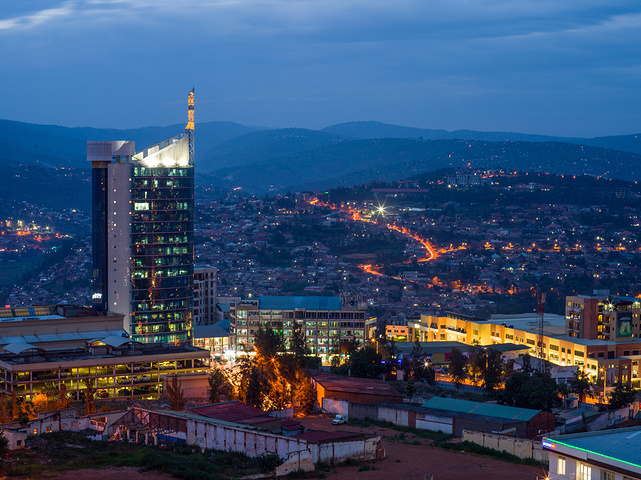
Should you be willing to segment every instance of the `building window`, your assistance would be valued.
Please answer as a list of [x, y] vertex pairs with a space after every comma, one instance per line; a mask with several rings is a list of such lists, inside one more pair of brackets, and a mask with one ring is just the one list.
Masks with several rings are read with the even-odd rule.
[[565, 475], [566, 469], [566, 458], [564, 457], [559, 456], [557, 460], [557, 474], [561, 475]]
[[601, 470], [601, 480], [615, 480], [615, 474], [612, 472], [610, 472], [605, 470]]
[[591, 467], [588, 465], [579, 462], [578, 467], [577, 476], [577, 480], [592, 480], [591, 475]]

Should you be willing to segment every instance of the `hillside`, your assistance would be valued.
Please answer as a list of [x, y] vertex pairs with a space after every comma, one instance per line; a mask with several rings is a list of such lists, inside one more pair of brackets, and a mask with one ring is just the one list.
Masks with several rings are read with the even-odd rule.
[[470, 130], [457, 130], [453, 131], [426, 129], [394, 125], [370, 121], [363, 122], [348, 122], [327, 127], [321, 130], [328, 133], [360, 139], [405, 138], [418, 138], [435, 140], [444, 139], [481, 140], [498, 142], [503, 141], [553, 142], [573, 143], [625, 151], [641, 154], [641, 134], [587, 138], [547, 136], [512, 132], [486, 132]]
[[[75, 128], [47, 125], [40, 125], [4, 120], [0, 120], [0, 145], [2, 157], [22, 162], [37, 163], [49, 166], [86, 167], [86, 141], [91, 140], [134, 140], [138, 149], [149, 146], [183, 132], [185, 125], [173, 125], [165, 127], [148, 127], [126, 130], [88, 128], [90, 127]], [[196, 140], [199, 147], [197, 156], [228, 140], [257, 129], [229, 122], [209, 122], [199, 124], [196, 133]]]
[[274, 158], [245, 166], [215, 170], [210, 175], [220, 181], [225, 180], [230, 187], [240, 186], [255, 193], [275, 192], [308, 188], [324, 188], [365, 183], [376, 179], [391, 180], [445, 167], [481, 166], [492, 167], [498, 166], [531, 171], [545, 171], [555, 173], [604, 175], [608, 171], [608, 177], [628, 178], [641, 178], [641, 155], [613, 150], [556, 142], [481, 142], [477, 141], [401, 139], [387, 138], [372, 140], [343, 141], [317, 149]]
[[290, 128], [259, 131], [248, 133], [229, 140], [202, 154], [198, 166], [199, 170], [205, 172], [230, 167], [241, 167], [274, 158], [298, 154], [304, 152], [343, 143], [346, 138], [319, 131], [297, 128]]

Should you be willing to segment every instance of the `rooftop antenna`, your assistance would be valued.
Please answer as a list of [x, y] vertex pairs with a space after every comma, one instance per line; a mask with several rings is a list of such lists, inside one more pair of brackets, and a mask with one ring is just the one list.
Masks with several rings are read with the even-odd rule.
[[188, 95], [188, 122], [185, 130], [188, 135], [189, 139], [189, 164], [192, 165], [194, 164], [194, 103], [194, 87]]

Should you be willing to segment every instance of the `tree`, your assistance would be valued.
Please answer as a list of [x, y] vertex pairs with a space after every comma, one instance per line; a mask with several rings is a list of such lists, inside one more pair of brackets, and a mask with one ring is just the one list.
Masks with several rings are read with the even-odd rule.
[[307, 358], [310, 353], [310, 350], [306, 343], [306, 336], [301, 324], [294, 321], [290, 346], [290, 351], [293, 356], [300, 367], [304, 367], [307, 366]]
[[406, 384], [405, 388], [405, 392], [411, 402], [412, 396], [416, 393], [417, 389], [415, 383], [414, 377], [410, 377]]
[[39, 394], [34, 395], [32, 402], [34, 408], [36, 412], [44, 412], [49, 410], [50, 404], [48, 396], [42, 393], [37, 393]]
[[317, 404], [317, 394], [310, 377], [306, 372], [299, 371], [297, 375], [294, 393], [294, 400], [300, 404], [300, 407], [303, 414], [308, 415], [312, 414], [316, 408]]
[[590, 386], [587, 375], [583, 370], [580, 369], [575, 372], [574, 376], [570, 382], [570, 391], [578, 395], [579, 403], [583, 403], [586, 393], [590, 391]]
[[13, 390], [11, 396], [11, 418], [12, 420], [16, 420], [20, 417], [21, 411], [19, 399], [18, 400], [17, 393]]
[[624, 385], [619, 383], [615, 387], [611, 394], [609, 405], [609, 410], [614, 410], [631, 404], [635, 400], [636, 396], [636, 392], [627, 384]]
[[403, 367], [407, 376], [416, 379], [422, 378], [424, 373], [425, 369], [426, 356], [418, 340], [416, 340], [413, 347], [409, 357], [404, 363]]
[[9, 451], [9, 444], [8, 440], [5, 436], [0, 434], [0, 459], [4, 458], [5, 456]]
[[500, 382], [503, 376], [504, 364], [500, 353], [495, 349], [490, 347], [476, 346], [473, 351], [470, 359], [469, 368], [474, 377], [476, 382], [482, 381], [486, 391], [491, 392]]
[[351, 375], [364, 378], [376, 378], [387, 370], [386, 366], [382, 363], [382, 356], [376, 352], [374, 348], [366, 346], [353, 352], [350, 356], [346, 364], [341, 367], [341, 370], [345, 373], [351, 370]]
[[86, 414], [90, 415], [96, 412], [95, 403], [95, 388], [92, 379], [85, 379], [84, 383], [85, 383], [84, 395], [85, 399], [85, 404]]
[[180, 383], [178, 379], [178, 375], [171, 375], [171, 381], [166, 381], [166, 390], [169, 402], [170, 402], [172, 410], [179, 411], [184, 410], [185, 404], [184, 397], [184, 393], [181, 387]]
[[4, 394], [0, 394], [0, 423], [6, 423], [11, 421], [11, 411], [9, 397]]
[[276, 333], [273, 329], [269, 328], [263, 329], [261, 326], [255, 336], [254, 341], [254, 347], [257, 357], [262, 357], [262, 359], [274, 359], [278, 353], [284, 351], [284, 345], [282, 337]]
[[388, 371], [392, 371], [398, 368], [398, 359], [400, 352], [394, 340], [390, 339], [386, 341], [386, 342], [382, 350], [383, 352], [382, 358], [385, 360], [388, 370]]
[[221, 395], [229, 393], [229, 383], [225, 375], [222, 370], [218, 366], [214, 366], [211, 371], [210, 376], [208, 380], [209, 386], [209, 390], [208, 394], [210, 403], [219, 403]]
[[70, 399], [65, 384], [63, 383], [60, 387], [58, 393], [58, 403], [57, 408], [62, 409], [64, 409], [69, 408], [70, 404]]
[[452, 351], [449, 357], [450, 363], [448, 372], [452, 377], [454, 381], [456, 388], [459, 389], [460, 385], [467, 375], [467, 371], [468, 359], [459, 349], [455, 347]]
[[549, 411], [556, 406], [560, 405], [561, 399], [559, 396], [559, 387], [547, 372], [538, 372], [530, 371], [530, 373], [522, 372], [517, 372], [513, 374], [507, 379], [504, 390], [501, 397], [501, 403], [511, 406]]

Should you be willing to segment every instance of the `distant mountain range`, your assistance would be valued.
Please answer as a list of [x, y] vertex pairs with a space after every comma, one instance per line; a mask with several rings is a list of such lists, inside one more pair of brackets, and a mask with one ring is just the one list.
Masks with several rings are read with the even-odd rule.
[[[373, 122], [352, 122], [335, 125], [319, 130], [293, 128], [279, 129], [245, 126], [230, 122], [209, 122], [196, 125], [196, 171], [198, 184], [222, 187], [240, 187], [249, 192], [260, 193], [307, 189], [322, 189], [377, 180], [392, 180], [450, 166], [499, 166], [524, 170], [574, 174], [583, 173], [628, 179], [641, 179], [641, 134], [590, 138], [566, 138], [505, 132], [449, 131], [414, 128]], [[89, 166], [86, 161], [86, 140], [134, 140], [139, 150], [184, 131], [184, 124], [126, 130], [64, 127], [0, 120], [0, 164], [5, 174], [0, 179], [0, 199], [26, 200], [44, 204], [66, 205], [87, 210], [89, 199]], [[43, 181], [47, 188], [28, 188]], [[42, 179], [35, 183], [34, 175]]]

